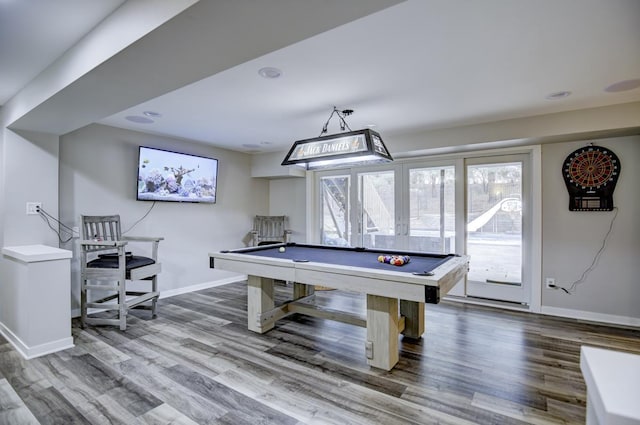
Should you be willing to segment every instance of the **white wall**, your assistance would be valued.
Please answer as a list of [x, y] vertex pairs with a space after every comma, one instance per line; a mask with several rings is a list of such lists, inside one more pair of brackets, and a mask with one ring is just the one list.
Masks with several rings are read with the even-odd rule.
[[258, 154], [252, 155], [252, 176], [260, 179], [264, 178], [269, 179], [269, 215], [286, 215], [289, 219], [289, 228], [292, 232], [291, 237], [291, 242], [303, 243], [307, 242], [307, 233], [306, 176], [307, 172], [301, 168], [281, 166], [281, 162], [288, 151]]
[[[0, 135], [0, 247], [39, 244], [57, 246], [58, 242], [57, 236], [50, 230], [39, 215], [26, 215], [26, 202], [42, 202], [43, 208], [56, 214], [58, 209], [58, 137], [48, 134], [28, 132], [17, 133], [4, 127]], [[7, 287], [15, 282], [6, 281], [12, 276], [9, 271], [11, 260], [0, 255], [0, 286]], [[3, 298], [0, 294], [0, 318], [7, 318], [5, 309], [12, 308], [3, 303]], [[0, 328], [11, 323], [3, 324], [0, 319]]]
[[[610, 148], [620, 158], [621, 172], [614, 194], [614, 204], [619, 211], [607, 245], [594, 270], [571, 296], [560, 290], [543, 289], [542, 302], [547, 312], [571, 315], [575, 317], [595, 319], [618, 315], [623, 323], [628, 318], [634, 318], [640, 326], [640, 196], [638, 186], [640, 179], [640, 136], [593, 140], [594, 144]], [[543, 194], [543, 264], [542, 277], [555, 277], [557, 284], [567, 286], [578, 279], [589, 266], [600, 247], [615, 212], [573, 212], [568, 210], [569, 197], [562, 176], [561, 169], [564, 159], [573, 151], [586, 145], [586, 141], [568, 143], [548, 144], [542, 146], [543, 176], [542, 180]]]
[[[4, 246], [4, 216], [5, 218], [6, 201], [4, 185], [5, 175], [4, 177], [6, 167], [5, 160], [6, 157], [5, 152], [6, 144], [5, 139], [8, 137], [7, 134], [10, 130], [0, 126], [0, 246]], [[2, 264], [0, 259], [0, 272]], [[2, 115], [0, 111], [0, 116]], [[2, 308], [0, 304], [0, 309]]]
[[637, 134], [640, 127], [640, 102], [621, 104], [518, 118], [460, 126], [389, 135], [382, 134], [394, 158], [441, 153], [446, 153], [529, 145], [538, 143], [557, 142], [591, 139], [598, 137], [624, 136]]
[[[163, 267], [159, 282], [161, 292], [232, 278], [238, 275], [209, 267], [208, 252], [241, 247], [243, 239], [252, 226], [252, 217], [256, 214], [266, 214], [268, 210], [268, 180], [250, 178], [250, 155], [215, 148], [187, 141], [156, 136], [98, 125], [91, 125], [61, 137], [60, 146], [60, 218], [68, 226], [79, 226], [81, 215], [120, 214], [124, 231], [147, 212], [153, 203], [136, 201], [138, 146], [141, 145], [217, 158], [219, 162], [217, 204], [190, 204], [158, 202], [148, 216], [127, 234], [133, 236], [161, 236], [166, 239], [160, 244], [159, 257]], [[72, 308], [79, 308], [79, 291], [77, 254], [72, 263]], [[77, 253], [77, 246], [62, 247], [72, 249]]]
[[303, 243], [307, 242], [306, 225], [306, 183], [304, 178], [295, 177], [289, 178], [269, 180], [269, 215], [287, 215], [289, 218], [289, 227], [292, 231], [291, 242]]
[[4, 236], [2, 246], [11, 246], [37, 244], [58, 245], [57, 237], [47, 226], [39, 215], [26, 215], [26, 202], [41, 202], [44, 209], [56, 216], [58, 208], [58, 137], [53, 135], [33, 132], [23, 132], [17, 133], [5, 128], [4, 147], [3, 154], [5, 159], [2, 171], [4, 182], [4, 186], [2, 203], [4, 212], [3, 222]]

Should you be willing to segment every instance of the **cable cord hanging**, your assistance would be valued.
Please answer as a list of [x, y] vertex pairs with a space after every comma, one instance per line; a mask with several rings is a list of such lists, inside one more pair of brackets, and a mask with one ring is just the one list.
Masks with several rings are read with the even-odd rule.
[[[56, 218], [47, 212], [41, 207], [37, 207], [37, 211], [40, 216], [47, 224], [50, 229], [54, 231], [58, 237], [59, 241], [64, 244], [72, 240], [74, 236], [74, 232], [73, 229], [67, 226]], [[59, 229], [57, 229], [51, 224], [50, 219], [54, 221], [59, 225]], [[67, 238], [63, 238], [61, 233], [65, 233], [71, 235]]]
[[123, 235], [129, 232], [143, 220], [147, 217], [156, 204], [157, 201], [153, 201], [152, 205], [151, 206], [143, 216], [139, 219], [131, 226], [126, 230], [122, 232]]
[[[42, 207], [38, 207], [37, 211], [40, 216], [47, 224], [49, 228], [55, 232], [58, 238], [61, 243], [67, 243], [73, 239], [75, 233], [73, 229], [60, 221], [49, 213], [45, 211]], [[143, 220], [147, 217], [155, 205], [157, 201], [154, 201], [151, 206], [144, 215], [125, 231], [121, 234], [125, 234], [131, 230]], [[52, 220], [59, 225], [59, 229], [57, 229], [51, 224], [50, 220]], [[68, 238], [63, 238], [62, 233], [70, 235]]]
[[606, 247], [606, 245], [613, 228], [613, 226], [618, 214], [618, 208], [614, 207], [613, 209], [615, 212], [613, 217], [610, 223], [609, 228], [603, 240], [600, 248], [595, 255], [591, 264], [582, 274], [580, 278], [572, 283], [568, 288], [561, 286], [556, 285], [557, 288], [562, 290], [566, 293], [571, 295], [573, 291], [575, 291], [578, 285], [582, 284], [586, 279], [590, 273], [594, 270], [600, 258]]

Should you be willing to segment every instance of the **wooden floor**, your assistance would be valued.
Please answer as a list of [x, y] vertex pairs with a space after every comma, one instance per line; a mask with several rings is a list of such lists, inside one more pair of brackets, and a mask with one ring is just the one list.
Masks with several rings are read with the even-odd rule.
[[[425, 337], [418, 341], [401, 340], [400, 362], [390, 373], [368, 367], [364, 355], [365, 328], [295, 315], [278, 322], [275, 329], [262, 336], [246, 330], [246, 284], [237, 283], [161, 300], [159, 318], [148, 321], [147, 312], [136, 313], [125, 333], [114, 327], [73, 328], [76, 348], [26, 361], [0, 336], [0, 424], [366, 424], [518, 424], [585, 423], [585, 385], [579, 369], [579, 349], [582, 344], [640, 353], [640, 332], [579, 323], [574, 321], [449, 302], [427, 306]], [[361, 295], [333, 291], [317, 293], [318, 302], [348, 311], [364, 313], [364, 303]], [[278, 300], [285, 300], [287, 288], [278, 287]]]

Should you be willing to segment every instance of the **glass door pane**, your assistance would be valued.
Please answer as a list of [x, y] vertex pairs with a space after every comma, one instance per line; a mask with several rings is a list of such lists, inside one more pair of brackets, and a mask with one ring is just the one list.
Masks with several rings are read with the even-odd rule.
[[349, 246], [351, 245], [350, 206], [350, 175], [338, 175], [336, 176], [321, 177], [320, 182], [320, 189], [322, 198], [320, 220], [321, 218], [321, 243], [326, 245]]
[[490, 163], [486, 158], [481, 164], [479, 159], [466, 167], [467, 192], [466, 223], [467, 235], [466, 252], [470, 257], [470, 270], [468, 276], [467, 295], [507, 301], [522, 302], [523, 238], [523, 165], [522, 161]]
[[455, 253], [455, 171], [454, 166], [445, 166], [443, 167], [410, 168], [408, 176], [409, 184], [409, 225], [408, 240], [409, 250], [439, 253]]
[[395, 174], [393, 170], [364, 173], [358, 173], [358, 213], [357, 217], [360, 242], [356, 245], [370, 248], [391, 249], [396, 248], [395, 225]]

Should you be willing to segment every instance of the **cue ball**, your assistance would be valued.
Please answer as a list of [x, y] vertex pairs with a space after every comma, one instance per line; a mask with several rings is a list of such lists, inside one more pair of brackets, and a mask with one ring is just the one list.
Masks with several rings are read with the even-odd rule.
[[280, 247], [279, 250], [279, 252], [285, 252], [285, 247]]

